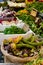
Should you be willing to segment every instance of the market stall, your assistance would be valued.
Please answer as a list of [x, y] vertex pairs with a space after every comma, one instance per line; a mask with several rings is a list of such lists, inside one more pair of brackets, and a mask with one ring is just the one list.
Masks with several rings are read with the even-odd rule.
[[43, 65], [43, 0], [36, 1], [34, 0], [28, 0], [30, 1], [26, 0], [20, 0], [22, 1], [18, 0], [12, 1], [14, 0], [10, 1], [8, 1], [4, 3], [1, 3], [0, 6], [0, 41], [1, 51], [4, 57], [4, 63], [10, 63], [8, 62], [13, 63], [16, 65], [20, 65], [18, 64], [23, 65]]

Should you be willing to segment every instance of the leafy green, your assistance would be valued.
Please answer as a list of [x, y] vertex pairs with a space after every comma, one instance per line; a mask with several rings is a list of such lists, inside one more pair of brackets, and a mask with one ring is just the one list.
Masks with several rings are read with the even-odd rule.
[[35, 23], [35, 19], [30, 15], [24, 14], [22, 14], [17, 17], [22, 20], [23, 20], [24, 23], [28, 24], [31, 30], [35, 33], [41, 36], [42, 38], [43, 36], [43, 22], [40, 23], [40, 26], [39, 26]]
[[27, 8], [26, 9], [30, 11], [34, 8], [38, 10], [38, 11], [42, 11], [43, 9], [43, 2], [35, 2], [31, 4], [27, 4]]
[[34, 59], [34, 61], [31, 61], [23, 65], [42, 65], [43, 63], [43, 58], [42, 57], [38, 57], [40, 58]]
[[7, 28], [4, 30], [4, 34], [22, 34], [26, 32], [22, 29], [15, 26], [10, 26], [12, 27]]

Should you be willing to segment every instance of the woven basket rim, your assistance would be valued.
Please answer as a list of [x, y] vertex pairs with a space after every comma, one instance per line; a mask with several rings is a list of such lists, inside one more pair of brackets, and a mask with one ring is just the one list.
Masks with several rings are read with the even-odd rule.
[[7, 53], [6, 49], [5, 51], [2, 43], [1, 48], [1, 50], [4, 56], [6, 56], [12, 63], [17, 62], [24, 62], [22, 63], [26, 62], [31, 61], [37, 58], [38, 56], [38, 55], [31, 57], [27, 57], [23, 58], [11, 55], [8, 53]]

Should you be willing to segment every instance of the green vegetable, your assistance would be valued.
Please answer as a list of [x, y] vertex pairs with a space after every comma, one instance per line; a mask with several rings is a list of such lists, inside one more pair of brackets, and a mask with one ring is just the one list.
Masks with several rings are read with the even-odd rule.
[[[41, 23], [42, 25], [38, 26], [35, 22], [35, 18], [34, 18], [29, 14], [30, 15], [24, 14], [22, 14], [17, 17], [22, 20], [23, 20], [24, 23], [28, 24], [31, 30], [35, 33], [43, 38], [43, 20]], [[31, 4], [29, 4], [27, 5], [26, 10], [28, 10], [30, 13], [33, 8], [34, 8], [38, 10], [39, 12], [43, 12], [43, 2], [35, 2]]]
[[35, 47], [31, 45], [27, 44], [24, 44], [23, 42], [19, 42], [21, 43], [17, 44], [17, 48], [23, 48], [21, 47], [31, 48], [35, 49]]
[[31, 43], [35, 41], [35, 36], [34, 36], [30, 39], [32, 39], [31, 42]]
[[43, 58], [42, 57], [38, 57], [40, 58], [34, 59], [34, 61], [31, 61], [24, 64], [25, 65], [43, 65]]
[[12, 27], [7, 28], [4, 30], [4, 34], [22, 34], [26, 32], [22, 29], [15, 26], [10, 26]]
[[35, 46], [39, 46], [43, 45], [43, 41], [41, 42], [30, 42], [26, 40], [24, 40], [22, 41], [26, 44], [29, 44]]
[[43, 2], [33, 2], [32, 4], [28, 4], [26, 9], [30, 11], [34, 8], [38, 10], [39, 11], [43, 10]]
[[25, 40], [30, 41], [31, 41], [31, 39], [33, 36], [33, 34], [29, 34], [31, 35]]
[[38, 35], [42, 37], [43, 37], [43, 20], [40, 24], [40, 26], [39, 26], [35, 23], [35, 19], [30, 15], [24, 14], [26, 15], [23, 14], [17, 17], [22, 20], [23, 20], [24, 23], [28, 24], [31, 30]]

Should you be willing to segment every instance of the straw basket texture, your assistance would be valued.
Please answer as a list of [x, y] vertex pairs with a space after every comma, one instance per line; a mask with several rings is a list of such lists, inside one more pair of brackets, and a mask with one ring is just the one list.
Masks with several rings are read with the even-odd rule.
[[5, 57], [12, 63], [18, 62], [22, 63], [26, 62], [31, 61], [38, 57], [38, 55], [31, 57], [22, 58], [11, 55], [7, 53], [8, 52], [4, 50], [3, 45], [3, 43], [1, 46], [1, 50], [4, 56]]

